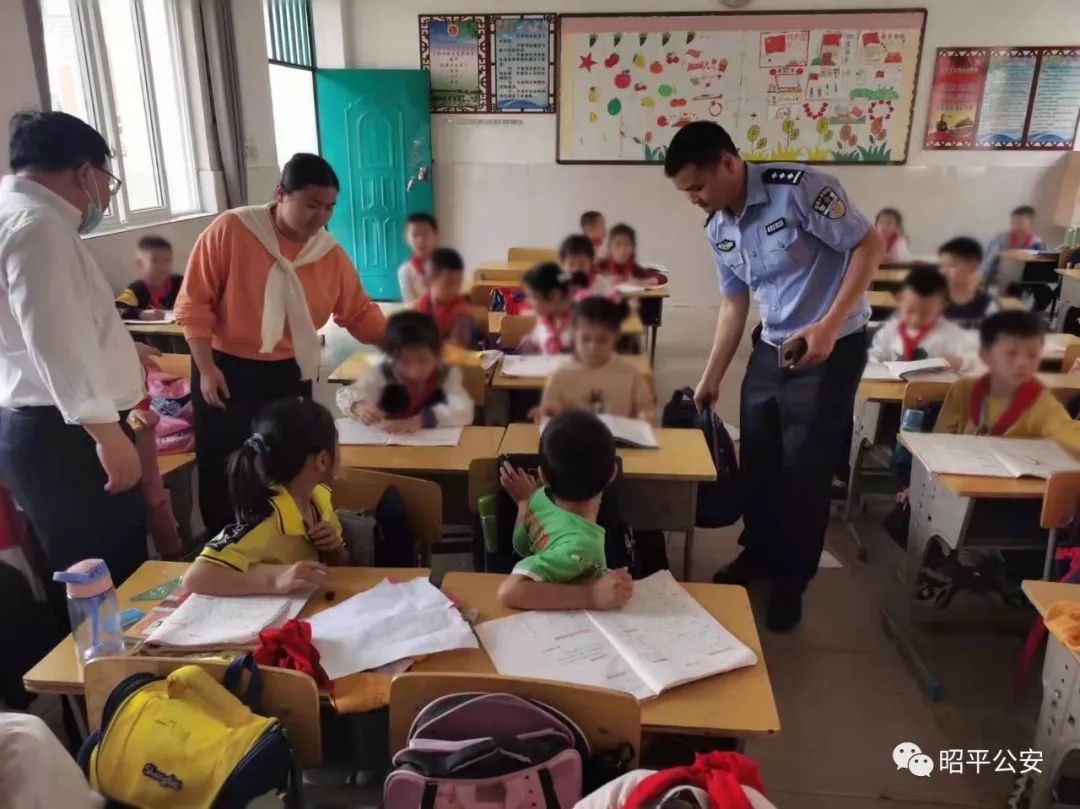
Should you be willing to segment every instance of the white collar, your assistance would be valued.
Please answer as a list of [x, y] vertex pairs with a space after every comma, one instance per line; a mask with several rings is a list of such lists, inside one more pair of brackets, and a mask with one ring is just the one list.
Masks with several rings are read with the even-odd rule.
[[21, 194], [30, 197], [40, 204], [53, 210], [67, 222], [77, 229], [83, 219], [83, 214], [79, 209], [57, 194], [40, 183], [26, 177], [10, 174], [0, 177], [0, 192]]

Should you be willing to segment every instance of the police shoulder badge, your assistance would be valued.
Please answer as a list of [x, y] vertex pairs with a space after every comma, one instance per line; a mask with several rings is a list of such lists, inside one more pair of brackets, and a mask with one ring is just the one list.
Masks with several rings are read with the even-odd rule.
[[716, 244], [717, 250], [724, 252], [728, 252], [732, 250], [735, 246], [735, 242], [730, 239], [725, 239]]
[[846, 206], [843, 200], [837, 191], [830, 186], [826, 186], [816, 197], [812, 207], [814, 212], [833, 220], [841, 219], [846, 213]]
[[762, 171], [762, 183], [774, 185], [797, 185], [801, 180], [805, 172], [800, 169], [792, 169], [773, 168]]

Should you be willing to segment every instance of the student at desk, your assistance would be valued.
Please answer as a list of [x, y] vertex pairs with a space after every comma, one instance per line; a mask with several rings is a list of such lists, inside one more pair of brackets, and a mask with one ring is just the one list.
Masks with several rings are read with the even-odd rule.
[[1010, 226], [1007, 232], [999, 234], [989, 241], [980, 271], [981, 280], [987, 284], [993, 284], [996, 280], [1000, 253], [1007, 249], [1045, 250], [1045, 243], [1033, 232], [1033, 221], [1036, 211], [1031, 205], [1021, 205], [1013, 210], [1010, 215]]
[[192, 592], [218, 596], [285, 594], [319, 585], [326, 579], [326, 564], [339, 565], [348, 561], [340, 522], [332, 506], [330, 485], [337, 467], [337, 432], [332, 416], [323, 406], [298, 396], [271, 403], [256, 419], [254, 432], [228, 461], [229, 491], [236, 508], [235, 521], [208, 543], [184, 577], [184, 587]]
[[464, 279], [464, 263], [458, 251], [448, 248], [437, 248], [432, 254], [427, 266], [428, 287], [426, 292], [415, 302], [413, 309], [430, 316], [437, 326], [440, 338], [463, 347], [468, 347], [473, 341], [473, 313], [468, 298], [462, 295]]
[[997, 300], [988, 292], [979, 288], [979, 268], [983, 253], [978, 242], [968, 237], [956, 237], [943, 244], [938, 251], [940, 267], [947, 280], [949, 301], [943, 316], [964, 329], [977, 329], [986, 317], [995, 313], [999, 308]]
[[504, 464], [500, 470], [500, 483], [519, 508], [512, 541], [516, 552], [522, 558], [499, 589], [499, 601], [509, 608], [538, 610], [613, 609], [623, 606], [633, 593], [633, 583], [627, 570], [606, 571], [605, 531], [597, 522], [602, 494], [617, 472], [614, 440], [605, 426], [593, 414], [577, 411], [553, 418], [540, 438], [540, 481], [531, 477], [527, 471]]
[[900, 212], [894, 208], [888, 207], [880, 210], [875, 217], [874, 227], [882, 237], [885, 243], [886, 253], [883, 260], [894, 262], [905, 261], [911, 258], [911, 253], [903, 227], [903, 218]]
[[407, 216], [405, 228], [405, 240], [411, 251], [410, 258], [399, 267], [398, 274], [399, 287], [403, 303], [411, 304], [420, 299], [427, 290], [426, 266], [437, 244], [438, 232], [437, 222], [432, 215], [425, 213], [414, 213]]
[[573, 281], [571, 275], [557, 264], [548, 262], [538, 265], [524, 275], [523, 282], [530, 304], [537, 317], [536, 325], [521, 341], [517, 347], [520, 354], [560, 354], [573, 349]]
[[183, 281], [183, 276], [173, 272], [173, 249], [169, 241], [159, 235], [147, 235], [140, 238], [136, 247], [135, 265], [141, 275], [116, 297], [116, 307], [122, 318], [132, 320], [156, 321], [164, 318], [165, 310], [173, 309]]

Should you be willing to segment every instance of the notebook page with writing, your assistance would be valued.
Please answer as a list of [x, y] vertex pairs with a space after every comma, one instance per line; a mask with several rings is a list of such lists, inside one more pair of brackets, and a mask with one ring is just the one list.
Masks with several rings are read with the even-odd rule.
[[609, 414], [599, 414], [598, 418], [607, 426], [617, 443], [633, 447], [654, 449], [660, 447], [651, 425], [646, 421], [640, 419], [617, 416]]
[[932, 473], [1008, 478], [1020, 477], [1003, 464], [993, 449], [993, 444], [984, 437], [965, 435], [904, 432], [903, 441], [918, 460]]
[[1047, 479], [1056, 472], [1080, 470], [1080, 463], [1056, 442], [1050, 439], [1025, 439], [996, 437], [985, 439], [991, 446], [991, 450], [999, 461], [1017, 477], [1027, 476]]
[[299, 613], [310, 594], [291, 596], [265, 596], [219, 597], [192, 594], [147, 637], [147, 643], [179, 647], [224, 648], [243, 646], [252, 646], [257, 642], [259, 632], [268, 627], [278, 625]]
[[658, 694], [676, 686], [735, 669], [757, 664], [757, 655], [727, 630], [674, 579], [669, 571], [664, 570], [636, 582], [631, 600], [620, 610], [590, 612], [592, 621], [653, 691]]
[[579, 611], [560, 612], [533, 611], [485, 622], [475, 627], [475, 631], [499, 674], [545, 679], [624, 691], [630, 693], [641, 701], [657, 695], [631, 667], [594, 623], [587, 612]]

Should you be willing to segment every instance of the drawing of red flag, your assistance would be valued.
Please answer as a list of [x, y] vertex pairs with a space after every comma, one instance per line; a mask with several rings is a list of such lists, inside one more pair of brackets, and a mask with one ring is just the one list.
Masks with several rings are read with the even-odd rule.
[[877, 32], [863, 33], [863, 45], [867, 46], [871, 44], [880, 44], [880, 40], [879, 36]]
[[830, 46], [836, 46], [840, 45], [840, 40], [841, 36], [840, 33], [825, 33], [823, 36], [823, 45]]
[[877, 70], [875, 74], [875, 79], [884, 79], [885, 77], [885, 71], [881, 70]]
[[783, 33], [779, 35], [769, 36], [765, 37], [765, 54], [783, 53], [786, 49], [786, 37]]

